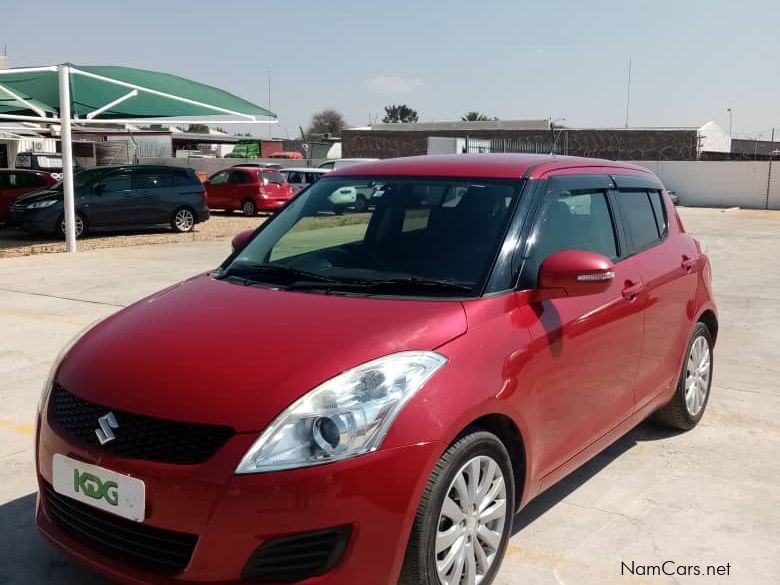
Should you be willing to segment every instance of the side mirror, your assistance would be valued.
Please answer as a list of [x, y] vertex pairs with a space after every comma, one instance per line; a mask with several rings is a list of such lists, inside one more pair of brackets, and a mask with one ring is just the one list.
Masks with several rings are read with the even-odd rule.
[[564, 250], [552, 254], [543, 261], [538, 271], [538, 289], [544, 292], [547, 298], [582, 296], [602, 292], [608, 288], [611, 282], [615, 277], [614, 266], [611, 260], [601, 254], [580, 250]]
[[232, 240], [231, 244], [234, 251], [237, 251], [243, 248], [254, 233], [254, 230], [249, 229], [241, 232], [236, 235]]

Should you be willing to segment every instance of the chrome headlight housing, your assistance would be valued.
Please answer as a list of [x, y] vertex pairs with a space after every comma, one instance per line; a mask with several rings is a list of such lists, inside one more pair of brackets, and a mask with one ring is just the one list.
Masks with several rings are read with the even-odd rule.
[[54, 205], [58, 200], [41, 200], [43, 201], [34, 202], [27, 205], [26, 208], [29, 209], [46, 208]]
[[378, 449], [397, 415], [405, 404], [447, 360], [439, 353], [428, 351], [406, 351], [378, 358], [342, 373], [313, 389], [282, 412], [255, 442], [243, 458], [235, 472], [239, 474], [254, 473], [299, 468], [352, 458]]

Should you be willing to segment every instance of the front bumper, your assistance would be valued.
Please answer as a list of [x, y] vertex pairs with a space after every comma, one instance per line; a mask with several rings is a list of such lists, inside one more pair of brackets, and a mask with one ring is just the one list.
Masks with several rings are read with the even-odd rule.
[[384, 450], [343, 462], [296, 470], [236, 476], [233, 469], [256, 438], [256, 434], [237, 434], [208, 462], [197, 465], [173, 465], [119, 458], [65, 440], [48, 425], [44, 415], [37, 434], [37, 456], [39, 493], [44, 493], [44, 482], [52, 484], [52, 456], [57, 453], [142, 479], [146, 485], [146, 525], [199, 536], [189, 565], [176, 576], [165, 576], [131, 566], [94, 550], [58, 527], [43, 496], [39, 496], [35, 519], [40, 532], [57, 547], [81, 563], [121, 583], [138, 585], [206, 582], [224, 584], [241, 584], [241, 573], [251, 555], [262, 543], [280, 536], [350, 525], [351, 537], [341, 561], [327, 574], [300, 582], [322, 585], [359, 585], [394, 584], [397, 580], [411, 525], [428, 475], [439, 453], [439, 444], [429, 443]]
[[62, 213], [61, 207], [55, 205], [50, 208], [45, 208], [29, 210], [16, 208], [12, 206], [9, 211], [9, 216], [8, 223], [20, 227], [26, 231], [35, 232], [55, 232], [57, 220]]

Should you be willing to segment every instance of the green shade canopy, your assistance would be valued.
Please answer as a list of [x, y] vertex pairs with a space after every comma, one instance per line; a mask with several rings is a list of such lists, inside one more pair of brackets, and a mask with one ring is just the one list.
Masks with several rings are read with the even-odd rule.
[[[246, 117], [277, 117], [273, 112], [220, 89], [170, 74], [134, 68], [114, 66], [87, 66], [69, 65], [71, 69], [70, 77], [71, 113], [74, 118], [85, 118], [91, 113], [115, 101], [120, 102], [99, 113], [97, 119], [161, 118], [167, 117], [230, 115], [240, 115]], [[36, 107], [49, 115], [59, 116], [58, 71], [15, 71], [11, 69], [0, 74], [0, 114], [23, 115], [38, 115], [30, 106]], [[139, 94], [122, 99], [136, 88]], [[3, 86], [18, 98], [2, 90]], [[145, 90], [167, 94], [158, 95]]]

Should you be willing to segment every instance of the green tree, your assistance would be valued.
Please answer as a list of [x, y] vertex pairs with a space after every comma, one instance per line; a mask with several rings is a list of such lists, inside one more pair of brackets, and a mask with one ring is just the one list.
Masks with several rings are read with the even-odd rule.
[[334, 134], [338, 135], [347, 125], [346, 121], [342, 115], [337, 111], [333, 109], [325, 109], [313, 115], [308, 130], [308, 135], [317, 134]]
[[404, 104], [400, 105], [392, 105], [384, 107], [385, 113], [382, 123], [413, 123], [418, 122], [419, 119], [418, 112]]
[[[463, 121], [469, 122], [488, 121], [492, 119], [488, 116], [478, 111], [469, 111], [461, 117], [462, 122]], [[491, 118], [494, 120], [496, 118]]]

